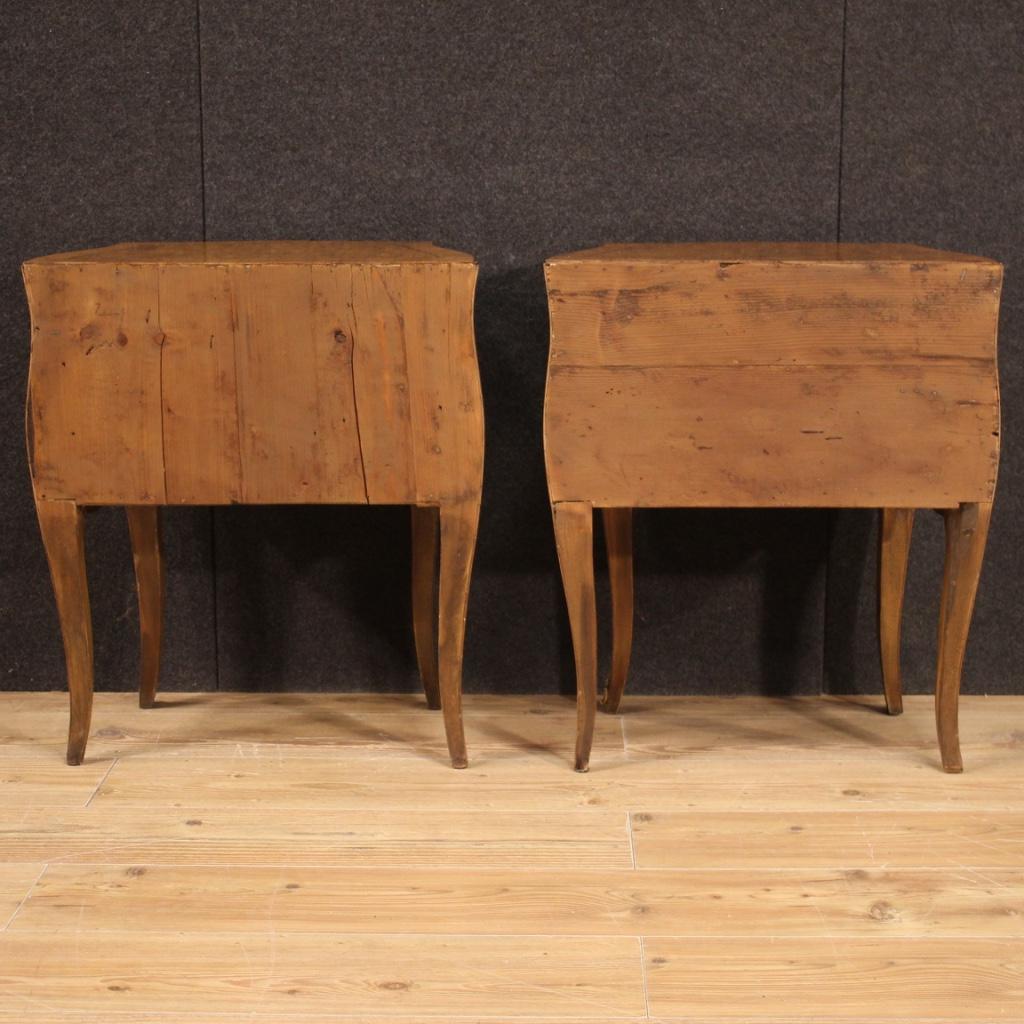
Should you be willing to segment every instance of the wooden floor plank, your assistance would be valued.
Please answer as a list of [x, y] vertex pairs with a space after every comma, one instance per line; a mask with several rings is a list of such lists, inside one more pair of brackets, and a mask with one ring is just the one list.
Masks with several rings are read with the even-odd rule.
[[[906, 696], [902, 716], [888, 716], [881, 695], [874, 697], [732, 698], [728, 699], [625, 697], [620, 714], [629, 751], [637, 757], [671, 757], [699, 750], [767, 753], [774, 750], [792, 751], [794, 756], [813, 758], [822, 752], [846, 748], [863, 751], [883, 748], [920, 750], [930, 754], [936, 743], [933, 697]], [[961, 700], [960, 733], [965, 755], [980, 751], [988, 758], [993, 750], [1024, 751], [1024, 702], [1018, 698], [965, 696]]]
[[1024, 1021], [1024, 787], [1020, 787], [1024, 698], [967, 698], [963, 713], [964, 776], [939, 771], [930, 699], [910, 698], [900, 720], [879, 714], [880, 699], [626, 698], [623, 716], [599, 716], [599, 742], [589, 775], [573, 773], [574, 703], [561, 697], [467, 697], [470, 770], [449, 769], [439, 721], [416, 695], [169, 695], [160, 709], [140, 711], [132, 694], [101, 694], [86, 765], [63, 765], [66, 694], [0, 694], [0, 1022], [271, 1024], [437, 1024], [601, 1024], [648, 1019], [669, 1024], [953, 1023], [964, 1021]]
[[42, 872], [44, 865], [40, 863], [21, 863], [17, 864], [0, 864], [0, 931], [6, 927], [27, 896]]
[[963, 866], [1024, 869], [1024, 814], [992, 811], [895, 811], [841, 812], [798, 811], [786, 813], [746, 811], [726, 812], [637, 812], [630, 815], [637, 867], [642, 869], [771, 868], [817, 869], [827, 867], [954, 868]]
[[241, 868], [59, 865], [48, 868], [10, 926], [12, 930], [181, 932], [374, 933], [517, 935], [731, 936], [749, 942], [776, 937], [873, 938], [944, 936], [1012, 938], [1024, 944], [1024, 870], [900, 871], [828, 870], [813, 873], [785, 871], [605, 872], [495, 870], [355, 870], [348, 868]]
[[6, 811], [19, 808], [28, 808], [41, 806], [82, 807], [88, 802], [115, 762], [112, 758], [91, 758], [84, 764], [73, 767], [66, 765], [63, 760], [41, 761], [37, 756], [23, 757], [0, 757], [0, 806]]
[[513, 1006], [520, 1015], [641, 1016], [644, 1010], [641, 958], [636, 938], [582, 938], [570, 943], [558, 938], [492, 936], [485, 943], [474, 937], [184, 933], [178, 934], [92, 933], [69, 936], [61, 932], [0, 932], [0, 1005], [45, 1004], [47, 1009], [134, 1011], [165, 1005], [177, 1010], [210, 1014], [250, 1011], [266, 1014], [303, 1012], [394, 1015], [427, 1014], [447, 1015], [491, 1014]]
[[[225, 693], [161, 695], [156, 709], [139, 709], [134, 693], [96, 693], [92, 740], [193, 745], [200, 743], [331, 746], [384, 745], [390, 742], [443, 745], [438, 716], [426, 710], [422, 696], [414, 694], [251, 694]], [[631, 750], [645, 756], [668, 756], [700, 750], [783, 749], [813, 753], [820, 748], [875, 749], [885, 747], [931, 750], [935, 741], [932, 697], [906, 696], [904, 715], [893, 718], [884, 713], [881, 697], [716, 698], [698, 697], [627, 697], [620, 715], [597, 717], [597, 741], [618, 747], [623, 728]], [[468, 694], [465, 699], [465, 724], [479, 746], [565, 746], [564, 729], [574, 730], [575, 706], [569, 698], [549, 695], [513, 696]], [[0, 743], [59, 741], [66, 730], [67, 696], [61, 693], [0, 693]], [[961, 736], [965, 748], [1024, 749], [1024, 702], [1017, 697], [962, 697]]]
[[746, 757], [700, 752], [674, 759], [628, 760], [619, 755], [596, 756], [588, 774], [573, 773], [564, 756], [514, 749], [476, 755], [466, 772], [453, 772], [439, 750], [435, 757], [398, 748], [383, 752], [342, 750], [328, 760], [283, 756], [277, 759], [225, 758], [168, 759], [150, 753], [120, 758], [93, 802], [145, 805], [318, 807], [326, 811], [375, 808], [414, 811], [425, 806], [448, 810], [547, 810], [596, 808], [659, 811], [702, 811], [921, 810], [1024, 812], [1024, 788], [1020, 784], [1020, 758], [1010, 751], [981, 763], [977, 757], [962, 776], [941, 773], [933, 753], [886, 751], [821, 753], [810, 772], [806, 761], [757, 753]]
[[647, 988], [652, 1016], [708, 1020], [718, 1017], [755, 1022], [787, 1015], [811, 1021], [916, 1020], [947, 1017], [954, 1008], [957, 1020], [990, 1022], [1024, 1016], [1024, 945], [1018, 941], [943, 939], [888, 940], [852, 939], [831, 945], [818, 939], [779, 939], [750, 944], [738, 940], [712, 939], [651, 939], [645, 941]]
[[[292, 745], [316, 748], [388, 748], [396, 746], [439, 751], [446, 748], [442, 718], [422, 706], [401, 702], [389, 712], [382, 712], [378, 700], [365, 700], [363, 695], [337, 695], [314, 702], [296, 699], [312, 695], [246, 695], [248, 702], [237, 700], [235, 694], [170, 695], [154, 709], [140, 709], [133, 694], [97, 695], [89, 753], [95, 754], [94, 745], [124, 753], [135, 743], [152, 746], [187, 745], [192, 755], [202, 754], [204, 744], [250, 747]], [[467, 742], [475, 749], [506, 748], [571, 751], [574, 739], [575, 709], [568, 701], [531, 706], [525, 701], [516, 712], [490, 711], [465, 714]], [[50, 700], [0, 719], [0, 744], [11, 746], [59, 743], [67, 728], [66, 698], [60, 707]], [[623, 748], [622, 719], [603, 715], [595, 734], [595, 750], [621, 752]]]
[[[0, 1022], [23, 1024], [255, 1024], [377, 1024], [387, 1024], [391, 1021], [401, 1024], [443, 1024], [651, 1024], [647, 1016], [538, 1016], [499, 1012], [480, 1015], [447, 1014], [354, 1015], [338, 1011], [316, 1011], [314, 1015], [303, 1011], [274, 1010], [267, 1013], [254, 1010], [216, 1012], [161, 1010], [154, 1011], [140, 1010], [51, 1010], [20, 1001], [15, 1007], [0, 1007]], [[808, 1024], [789, 1020], [770, 1024]], [[930, 1021], [926, 1024], [949, 1024], [945, 1021]], [[705, 1024], [698, 1020], [686, 1024]], [[862, 1024], [876, 1024], [869, 1020]]]
[[84, 810], [32, 809], [0, 815], [0, 861], [47, 861], [53, 863], [291, 866], [330, 866], [477, 868], [488, 867], [604, 869], [629, 867], [632, 861], [626, 814], [602, 810], [564, 812], [436, 811], [426, 806], [417, 812], [364, 809], [321, 813], [315, 808], [260, 807], [154, 808], [123, 806], [110, 801]]

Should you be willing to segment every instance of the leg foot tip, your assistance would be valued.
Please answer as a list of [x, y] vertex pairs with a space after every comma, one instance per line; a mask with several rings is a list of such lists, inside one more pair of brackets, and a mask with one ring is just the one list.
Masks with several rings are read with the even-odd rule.
[[432, 700], [428, 698], [426, 703], [428, 710], [436, 711], [441, 709], [441, 703], [437, 700]]
[[963, 773], [963, 767], [962, 763], [955, 763], [953, 764], [943, 764], [942, 768], [944, 773], [949, 774], [959, 774]]
[[468, 758], [457, 758], [453, 757], [451, 760], [452, 769], [466, 769], [468, 766]]
[[77, 766], [82, 764], [84, 759], [84, 754], [74, 754], [69, 752], [66, 756], [66, 764], [70, 766]]
[[901, 703], [900, 705], [888, 706], [886, 710], [888, 715], [894, 717], [903, 714], [903, 707]]
[[579, 773], [587, 773], [589, 770], [589, 760], [585, 761], [577, 760], [574, 766], [574, 770]]
[[140, 694], [139, 701], [139, 707], [142, 709], [151, 709], [156, 707], [157, 702], [155, 696], [144, 696]]

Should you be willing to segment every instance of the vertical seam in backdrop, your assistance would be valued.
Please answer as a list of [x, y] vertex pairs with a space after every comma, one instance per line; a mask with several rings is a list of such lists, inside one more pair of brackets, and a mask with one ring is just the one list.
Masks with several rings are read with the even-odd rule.
[[[845, 118], [845, 101], [848, 0], [843, 0], [842, 9], [839, 87], [838, 132], [836, 189], [836, 215], [835, 238], [837, 243], [842, 242], [842, 200]], [[829, 677], [830, 582], [833, 543], [837, 516], [841, 513], [836, 509], [829, 509], [826, 514], [825, 549], [825, 564], [822, 645], [820, 692], [826, 694], [832, 692]]]
[[[201, 0], [195, 0], [195, 26], [198, 110], [201, 223], [202, 241], [207, 241], [206, 187], [205, 166], [205, 138], [201, 20]], [[214, 689], [220, 691], [219, 638], [219, 622], [217, 592], [217, 576], [215, 507], [209, 506], [208, 511], [209, 523], [210, 571], [214, 681]]]

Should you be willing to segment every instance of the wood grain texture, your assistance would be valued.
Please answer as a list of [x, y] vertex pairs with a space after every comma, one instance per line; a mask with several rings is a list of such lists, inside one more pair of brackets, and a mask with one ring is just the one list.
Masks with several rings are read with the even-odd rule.
[[545, 416], [549, 487], [554, 501], [590, 500], [599, 505], [738, 507], [952, 507], [965, 500], [987, 500], [993, 493], [998, 455], [998, 420], [993, 377], [957, 363], [927, 365], [639, 367], [557, 366], [550, 368]]
[[1019, 871], [1024, 847], [1024, 815], [1009, 812], [964, 810], [906, 812], [896, 808], [860, 812], [810, 811], [784, 814], [754, 811], [722, 812], [635, 812], [630, 817], [637, 868], [701, 869], [729, 864], [734, 869], [812, 869], [884, 865], [888, 868], [939, 868], [957, 875], [988, 874], [989, 867]]
[[162, 441], [161, 360], [163, 332], [159, 324], [158, 268], [83, 263], [72, 267], [26, 263], [23, 269], [32, 321], [32, 334], [27, 411], [29, 459], [36, 499], [69, 499], [84, 504], [163, 503], [166, 498]]
[[588, 771], [595, 726], [597, 695], [597, 632], [593, 550], [593, 507], [583, 502], [565, 502], [552, 505], [555, 536], [572, 639], [576, 670], [577, 698], [577, 730], [574, 766], [577, 772]]
[[513, 864], [519, 869], [559, 868], [576, 871], [629, 868], [632, 862], [628, 822], [619, 810], [539, 811], [438, 810], [431, 801], [416, 813], [371, 809], [324, 816], [290, 807], [244, 807], [227, 800], [223, 806], [198, 809], [161, 802], [150, 808], [91, 804], [83, 810], [84, 796], [74, 806], [52, 807], [17, 805], [17, 814], [0, 822], [0, 862], [35, 865], [42, 862], [72, 864], [229, 866], [252, 865], [280, 868], [311, 867], [379, 868], [389, 870], [412, 868], [506, 869]]
[[92, 621], [86, 571], [83, 509], [72, 501], [36, 500], [36, 511], [50, 572], [64, 648], [70, 704], [70, 714], [66, 758], [68, 765], [79, 765], [83, 760], [90, 728], [94, 685]]
[[43, 864], [20, 863], [16, 864], [0, 864], [0, 931], [4, 930], [20, 907], [41, 874], [43, 869]]
[[243, 474], [239, 430], [239, 400], [236, 363], [239, 321], [238, 303], [231, 268], [224, 266], [207, 267], [169, 263], [158, 267], [160, 295], [159, 323], [163, 333], [161, 373], [163, 450], [168, 504], [210, 503], [223, 504], [241, 501]]
[[413, 506], [411, 510], [411, 548], [412, 552], [411, 599], [414, 641], [419, 673], [423, 684], [428, 707], [435, 710], [441, 707], [438, 673], [437, 623], [438, 613], [437, 593], [439, 537], [439, 509], [435, 506]]
[[903, 606], [914, 516], [913, 509], [882, 509], [879, 533], [878, 604], [879, 640], [883, 680], [887, 710], [892, 715], [901, 714], [903, 707], [901, 668], [901, 631]]
[[732, 246], [619, 246], [553, 258], [546, 265], [552, 334], [545, 414], [545, 446], [552, 501], [588, 500], [600, 505], [942, 507], [991, 499], [997, 466], [999, 422], [995, 351], [1002, 267], [992, 261], [909, 248], [739, 244]]
[[195, 807], [215, 806], [229, 796], [241, 806], [406, 810], [415, 813], [431, 796], [450, 809], [578, 810], [588, 808], [718, 812], [726, 810], [817, 811], [919, 810], [952, 812], [972, 808], [1004, 813], [1024, 811], [1024, 799], [1013, 759], [1002, 752], [977, 759], [969, 787], [959, 786], [936, 770], [938, 757], [930, 752], [875, 751], [867, 758], [863, 750], [817, 751], [814, 758], [793, 757], [789, 752], [760, 750], [752, 768], [750, 749], [721, 756], [703, 752], [676, 758], [631, 759], [608, 752], [585, 774], [564, 771], [569, 742], [560, 750], [534, 752], [529, 773], [519, 763], [498, 751], [480, 751], [474, 772], [451, 774], [437, 752], [371, 751], [341, 748], [328, 760], [279, 752], [277, 758], [217, 757], [171, 759], [155, 751], [120, 758], [92, 802], [147, 807], [152, 800], [173, 801], [175, 793], [188, 789]]
[[[130, 694], [97, 694], [97, 713], [107, 723], [95, 745], [109, 754], [69, 773], [54, 744], [32, 739], [64, 724], [59, 694], [0, 694], [0, 919], [0, 1019], [31, 1024], [240, 1020], [260, 1015], [283, 1021], [512, 1023], [740, 1020], [771, 1024], [899, 1021], [904, 1024], [1015, 1019], [1020, 1001], [1024, 817], [1018, 763], [1024, 737], [1024, 699], [969, 698], [965, 726], [975, 750], [970, 774], [934, 772], [932, 701], [912, 696], [896, 720], [860, 699], [736, 700], [636, 698], [622, 715], [597, 718], [602, 756], [587, 775], [566, 771], [576, 707], [569, 699], [472, 696], [465, 704], [466, 731], [482, 740], [473, 772], [451, 772], [437, 734], [427, 740], [421, 696], [172, 695], [158, 713], [138, 709]], [[376, 734], [365, 746], [338, 745], [339, 720], [356, 736]], [[609, 729], [624, 724], [643, 741], [612, 744]], [[862, 750], [876, 735], [887, 743], [868, 760]], [[229, 742], [242, 727], [257, 740]]]
[[728, 258], [695, 260], [668, 258], [644, 263], [628, 258], [574, 262], [566, 258], [551, 259], [547, 265], [553, 328], [552, 362], [559, 365], [727, 366], [735, 363], [769, 365], [914, 365], [935, 360], [976, 365], [992, 375], [996, 351], [995, 323], [998, 312], [1002, 268], [996, 263], [949, 256], [947, 262], [791, 259], [783, 250], [773, 259]]
[[943, 767], [946, 772], [959, 772], [963, 770], [959, 739], [959, 698], [962, 670], [974, 604], [981, 573], [992, 509], [991, 502], [964, 504], [945, 513], [946, 546], [940, 616], [938, 663], [936, 689], [936, 720]]
[[501, 1006], [514, 1006], [522, 1015], [643, 1014], [642, 970], [635, 938], [580, 938], [570, 944], [562, 940], [495, 936], [482, 944], [477, 937], [350, 936], [343, 934], [192, 934], [172, 943], [162, 934], [92, 933], [87, 942], [57, 945], [49, 933], [0, 932], [0, 957], [5, 966], [0, 981], [0, 1003], [44, 1001], [49, 1010], [139, 1010], [162, 1004], [207, 1015], [246, 1010], [272, 1015], [301, 1008], [309, 1013], [336, 1012], [340, 1004], [351, 1014], [408, 1015], [482, 1014]]
[[30, 260], [23, 269], [34, 326], [27, 421], [30, 459], [38, 497], [71, 499], [86, 504], [366, 503], [436, 503], [478, 496], [482, 475], [483, 417], [472, 321], [476, 268], [470, 256], [420, 243], [282, 243], [130, 244]]
[[139, 699], [140, 707], [147, 708], [154, 706], [159, 679], [163, 626], [163, 613], [165, 590], [165, 576], [161, 537], [159, 508], [146, 506], [130, 506], [126, 509], [130, 534], [139, 608], [140, 634], [140, 680]]
[[349, 867], [49, 866], [11, 924], [11, 931], [52, 931], [86, 927], [91, 931], [265, 932], [270, 919], [277, 933], [333, 933], [342, 921], [346, 931], [354, 934], [686, 936], [729, 936], [748, 940], [778, 936], [848, 938], [991, 937], [1024, 940], [1024, 871], [986, 869], [982, 876], [965, 871], [908, 871], [848, 869], [796, 873], [776, 870], [623, 871], [524, 871], [516, 868], [450, 871], [406, 868], [397, 880], [393, 869], [360, 870]]
[[242, 265], [258, 263], [311, 265], [358, 264], [399, 265], [433, 263], [474, 263], [468, 254], [420, 241], [344, 240], [257, 240], [251, 241], [164, 242], [126, 242], [98, 248], [57, 253], [30, 260], [31, 264], [53, 265], [76, 264], [117, 264], [140, 265], [175, 263], [203, 266]]
[[612, 656], [609, 680], [600, 705], [603, 710], [612, 713], [617, 711], [625, 688], [632, 648], [634, 608], [632, 530], [632, 508], [607, 508], [602, 510], [608, 564], [612, 609]]
[[655, 939], [645, 942], [649, 1006], [653, 1016], [696, 1018], [738, 1017], [747, 1020], [784, 1012], [798, 1019], [907, 1021], [955, 1014], [955, 1019], [977, 1021], [1019, 1018], [1024, 1001], [1024, 946], [1015, 940], [918, 939], [906, 943], [873, 939], [847, 939], [833, 945], [818, 939], [779, 938], [740, 952], [725, 939]]

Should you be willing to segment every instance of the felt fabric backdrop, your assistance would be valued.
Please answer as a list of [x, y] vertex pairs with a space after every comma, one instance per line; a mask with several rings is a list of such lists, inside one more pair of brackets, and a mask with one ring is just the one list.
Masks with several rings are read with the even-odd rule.
[[[571, 656], [545, 490], [540, 429], [548, 335], [541, 262], [550, 254], [613, 240], [835, 239], [909, 241], [980, 253], [1008, 263], [1000, 343], [1004, 410], [1003, 462], [990, 545], [965, 676], [969, 692], [1024, 692], [1020, 674], [1024, 456], [1018, 449], [1024, 294], [1016, 272], [1024, 213], [1018, 170], [1024, 153], [1024, 5], [1018, 0], [753, 0], [605, 2], [441, 0], [238, 2], [230, 0], [27, 0], [5, 12], [0, 332], [4, 544], [0, 550], [0, 688], [63, 688], [63, 660], [24, 459], [23, 408], [29, 333], [18, 263], [40, 253], [136, 239], [421, 238], [474, 253], [481, 263], [476, 320], [487, 424], [485, 496], [468, 625], [465, 682], [467, 691], [547, 692], [572, 689]], [[167, 510], [165, 520], [169, 584], [163, 684], [166, 689], [408, 690], [417, 686], [409, 623], [407, 510], [396, 508], [243, 508]], [[849, 511], [656, 511], [637, 514], [638, 612], [631, 692], [696, 693], [880, 691], [874, 635], [874, 517]], [[87, 525], [99, 689], [135, 688], [137, 627], [126, 526], [119, 510], [98, 510]], [[920, 513], [904, 627], [907, 689], [931, 687], [942, 547], [939, 517]]]

